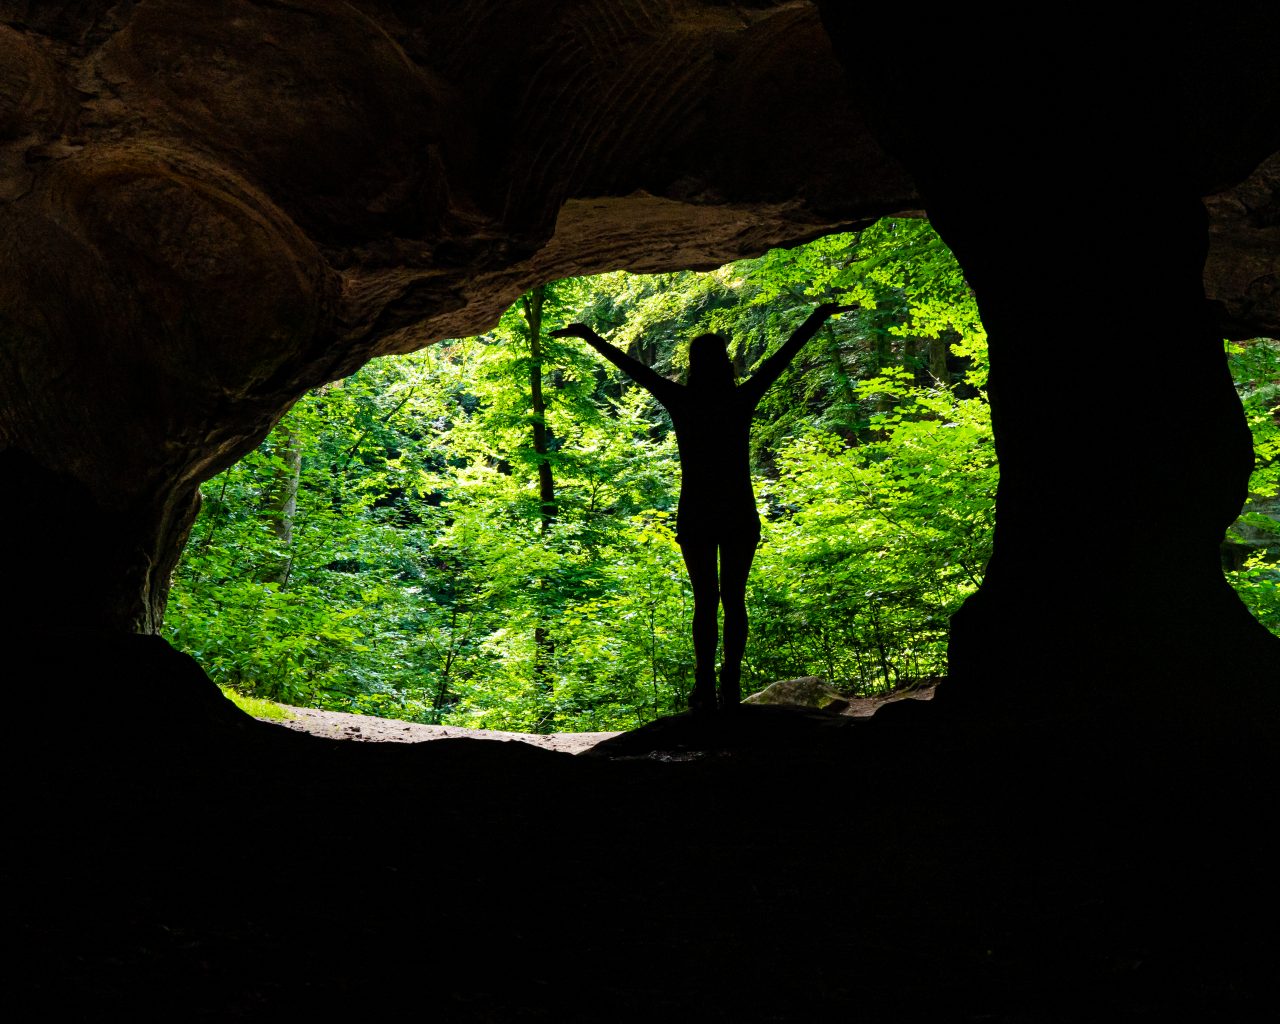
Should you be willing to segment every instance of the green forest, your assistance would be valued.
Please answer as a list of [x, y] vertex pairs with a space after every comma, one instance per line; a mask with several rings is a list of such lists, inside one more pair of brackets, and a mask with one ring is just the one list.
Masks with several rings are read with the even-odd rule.
[[[682, 378], [687, 339], [710, 330], [728, 337], [737, 374], [744, 378], [822, 301], [858, 302], [860, 310], [828, 321], [761, 403], [752, 432], [753, 475], [763, 531], [748, 591], [751, 631], [744, 667], [744, 693], [784, 678], [818, 674], [849, 695], [919, 686], [944, 675], [948, 617], [980, 583], [989, 552], [998, 471], [985, 396], [987, 343], [974, 300], [951, 253], [924, 219], [893, 219], [710, 271], [641, 276], [621, 272], [549, 283], [523, 295], [485, 336], [441, 341], [409, 356], [379, 359], [299, 400], [256, 451], [202, 486], [202, 509], [175, 577], [164, 631], [220, 684], [248, 697], [425, 722], [532, 732], [628, 729], [683, 708], [692, 685], [691, 600], [674, 528], [679, 466], [671, 424], [660, 406], [579, 340], [549, 337], [550, 330], [583, 321], [667, 377]], [[1223, 543], [1224, 570], [1256, 616], [1280, 634], [1280, 342], [1259, 339], [1226, 347], [1254, 434], [1257, 457], [1250, 504]], [[1071, 373], [1105, 372], [1105, 354], [1091, 350], [1084, 323]], [[1152, 405], [1152, 443], [1158, 443], [1157, 409], [1138, 382], [1132, 401]]]

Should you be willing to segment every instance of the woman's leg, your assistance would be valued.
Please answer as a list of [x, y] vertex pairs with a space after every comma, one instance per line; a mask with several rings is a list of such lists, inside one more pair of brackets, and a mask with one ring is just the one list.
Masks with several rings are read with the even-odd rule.
[[759, 538], [758, 526], [755, 531], [745, 531], [741, 534], [723, 538], [720, 545], [720, 594], [724, 610], [724, 656], [720, 679], [720, 703], [723, 709], [736, 708], [741, 700], [740, 676], [748, 632], [748, 619], [745, 600], [746, 585]]
[[718, 642], [718, 611], [719, 595], [716, 546], [713, 540], [694, 535], [680, 537], [680, 545], [693, 592], [694, 604], [692, 628], [695, 658], [695, 687], [690, 699], [691, 710], [698, 711], [715, 709], [715, 665]]

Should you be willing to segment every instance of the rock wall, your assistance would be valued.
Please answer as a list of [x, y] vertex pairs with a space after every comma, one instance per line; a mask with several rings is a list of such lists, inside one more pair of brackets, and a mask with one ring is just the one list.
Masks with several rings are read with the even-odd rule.
[[[835, 2], [821, 4], [838, 56], [869, 75], [860, 99], [878, 135], [913, 173], [933, 223], [956, 254], [976, 295], [989, 336], [991, 407], [1001, 471], [993, 555], [981, 588], [951, 620], [950, 680], [937, 699], [973, 708], [1023, 706], [1035, 714], [1080, 714], [1110, 702], [1159, 698], [1159, 711], [1206, 718], [1230, 704], [1241, 719], [1280, 721], [1280, 643], [1249, 616], [1221, 575], [1218, 545], [1245, 500], [1253, 459], [1251, 438], [1222, 352], [1223, 331], [1267, 331], [1268, 275], [1275, 281], [1274, 157], [1280, 130], [1280, 11], [1257, 4], [1222, 13], [1198, 4], [1176, 4], [1161, 21], [1098, 4], [1080, 4], [1055, 22], [1024, 26], [1019, 33], [984, 33], [961, 11], [936, 16], [912, 36], [918, 60], [910, 79], [891, 81], [895, 58], [865, 50], [864, 39], [894, 30], [894, 11], [864, 17]], [[1078, 378], [1059, 372], [1062, 355], [1084, 347], [1095, 354], [1091, 372]], [[1212, 233], [1202, 196], [1240, 178], [1248, 179], [1209, 204], [1218, 217]], [[1206, 302], [1206, 265], [1214, 282], [1236, 289]], [[1205, 709], [1205, 689], [1217, 686], [1221, 708]], [[1137, 522], [1143, 530], [1124, 537], [1116, 524]]]

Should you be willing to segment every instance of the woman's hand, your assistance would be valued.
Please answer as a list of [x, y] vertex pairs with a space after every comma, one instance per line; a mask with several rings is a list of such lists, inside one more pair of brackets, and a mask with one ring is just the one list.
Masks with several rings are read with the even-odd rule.
[[595, 332], [587, 326], [581, 323], [573, 323], [564, 327], [548, 332], [548, 336], [556, 338], [570, 337], [574, 337], [586, 340], [595, 336]]
[[859, 303], [842, 304], [831, 302], [825, 302], [816, 307], [812, 315], [816, 317], [820, 316], [824, 319], [837, 314], [851, 312], [860, 308]]

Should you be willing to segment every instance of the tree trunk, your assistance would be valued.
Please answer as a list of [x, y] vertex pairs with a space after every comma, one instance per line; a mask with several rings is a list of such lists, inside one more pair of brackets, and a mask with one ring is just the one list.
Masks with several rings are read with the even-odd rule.
[[[274, 432], [277, 455], [281, 463], [277, 468], [266, 496], [265, 511], [271, 522], [273, 533], [286, 549], [292, 549], [300, 477], [302, 453], [300, 440], [290, 428], [282, 424]], [[293, 563], [291, 550], [274, 576], [282, 587], [287, 585]]]
[[928, 369], [930, 374], [938, 384], [945, 386], [950, 384], [950, 374], [948, 368], [948, 357], [951, 340], [949, 332], [945, 332], [941, 336], [928, 339]]
[[538, 286], [521, 299], [528, 327], [530, 358], [529, 381], [531, 402], [533, 446], [536, 458], [539, 481], [541, 531], [545, 536], [554, 521], [557, 513], [554, 481], [550, 460], [550, 439], [546, 421], [546, 407], [543, 391], [543, 355], [541, 342], [542, 316], [545, 299], [545, 286]]
[[[555, 520], [557, 511], [554, 480], [550, 459], [550, 437], [546, 422], [546, 406], [543, 390], [543, 354], [541, 342], [542, 318], [546, 295], [546, 286], [538, 286], [522, 297], [522, 305], [528, 329], [530, 358], [529, 381], [532, 416], [532, 433], [539, 483], [540, 515], [540, 533], [546, 539]], [[554, 653], [554, 641], [545, 623], [546, 579], [538, 580], [540, 603], [540, 620], [534, 631], [535, 654], [534, 659], [534, 675], [536, 684], [541, 694], [550, 697], [553, 687], [551, 666]], [[538, 732], [544, 731], [544, 722], [539, 721]]]
[[822, 335], [825, 341], [833, 372], [840, 391], [840, 400], [844, 411], [840, 418], [838, 432], [846, 442], [852, 444], [857, 442], [858, 398], [852, 386], [839, 344], [829, 321], [822, 327]]

